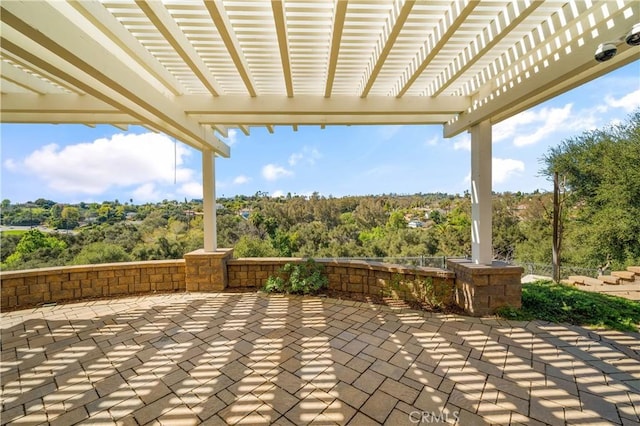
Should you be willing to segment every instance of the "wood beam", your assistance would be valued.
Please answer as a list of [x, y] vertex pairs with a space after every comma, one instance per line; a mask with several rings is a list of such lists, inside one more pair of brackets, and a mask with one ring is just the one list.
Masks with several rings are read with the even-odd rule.
[[191, 118], [203, 124], [226, 124], [230, 126], [242, 125], [249, 126], [284, 125], [356, 125], [360, 124], [365, 125], [391, 124], [395, 125], [426, 124], [444, 124], [454, 118], [454, 114], [423, 114], [419, 115], [405, 114], [392, 115], [384, 114], [371, 114], [351, 115], [347, 114], [329, 115], [304, 115], [294, 116], [287, 114], [251, 114], [235, 115], [213, 114], [190, 114]]
[[31, 92], [36, 93], [41, 95], [52, 92], [64, 93], [64, 91], [53, 85], [17, 67], [16, 67], [5, 61], [1, 61], [0, 66], [0, 74], [3, 80], [9, 81]]
[[284, 9], [284, 2], [281, 0], [273, 0], [271, 3], [274, 19], [280, 54], [282, 65], [283, 75], [288, 97], [293, 97], [294, 93], [293, 86], [291, 68], [290, 63], [287, 32], [286, 25], [286, 21]]
[[585, 34], [584, 39], [574, 39], [557, 52], [557, 58], [546, 60], [546, 65], [539, 64], [514, 81], [492, 90], [489, 95], [477, 102], [458, 116], [455, 120], [444, 125], [444, 137], [452, 137], [485, 120], [490, 120], [494, 124], [549, 99], [634, 61], [640, 59], [640, 52], [637, 47], [631, 47], [623, 43], [618, 46], [618, 54], [612, 59], [603, 63], [596, 62], [593, 56], [596, 46], [602, 41], [618, 39], [621, 28], [626, 28], [628, 24], [623, 8], [609, 17], [612, 25], [599, 28], [597, 39], [593, 38], [593, 31], [590, 38]]
[[372, 113], [377, 114], [399, 115], [404, 114], [448, 114], [459, 113], [467, 109], [471, 104], [471, 98], [467, 97], [444, 96], [439, 98], [425, 97], [407, 97], [399, 98], [384, 96], [370, 96], [366, 98], [347, 96], [333, 96], [329, 98], [319, 95], [299, 95], [293, 98], [275, 95], [264, 95], [254, 98], [243, 96], [227, 96], [216, 98], [200, 95], [185, 95], [175, 99], [176, 104], [184, 111], [190, 114], [205, 113], [232, 115], [255, 114], [270, 114], [293, 115], [318, 114], [335, 115], [340, 114], [363, 115]]
[[217, 96], [223, 92], [223, 91], [211, 74], [208, 68], [178, 25], [161, 2], [142, 0], [136, 0], [136, 3], [158, 30], [172, 46], [182, 59], [193, 72], [212, 95]]
[[[505, 18], [505, 13], [501, 12], [496, 20], [492, 21], [493, 28], [486, 28], [482, 31], [486, 35], [497, 32], [497, 34], [490, 40], [452, 75], [447, 79], [444, 70], [440, 75], [443, 82], [433, 93], [432, 96], [438, 96], [452, 84], [472, 66], [494, 47], [514, 30], [536, 9], [544, 4], [542, 1], [532, 1], [528, 6], [521, 0], [518, 3], [520, 11], [516, 14], [511, 3], [507, 7], [507, 14], [510, 15]], [[477, 36], [475, 41], [466, 48], [470, 51], [476, 46], [481, 45], [480, 36]], [[505, 21], [509, 22], [499, 33], [496, 26]], [[454, 64], [450, 64], [451, 70]]]
[[[377, 58], [373, 58], [368, 67], [371, 71], [368, 77], [367, 82], [360, 96], [364, 98], [368, 95], [385, 63], [388, 56], [392, 49], [394, 44], [398, 37], [415, 3], [415, 0], [406, 0], [395, 19], [390, 19], [386, 24], [391, 27], [387, 40], [383, 40], [378, 44], [383, 45]], [[383, 31], [382, 36], [383, 38], [387, 31]]]
[[[85, 19], [67, 2], [38, 2], [38, 14], [33, 14], [33, 3], [16, 2], [0, 3], [2, 27], [1, 38], [3, 49], [41, 68], [139, 120], [146, 125], [160, 129], [164, 132], [198, 149], [209, 146], [224, 156], [229, 156], [229, 147], [204, 130], [199, 124], [191, 120], [173, 104], [172, 99], [161, 94], [142, 77], [133, 71], [96, 40], [86, 36], [77, 23]], [[71, 52], [66, 46], [74, 46]]]
[[336, 2], [333, 24], [331, 48], [327, 73], [327, 78], [324, 97], [330, 97], [332, 93], [333, 85], [335, 77], [341, 41], [344, 25], [348, 4], [348, 0], [345, 0]]
[[250, 96], [254, 98], [257, 94], [256, 89], [256, 85], [251, 74], [249, 66], [244, 56], [239, 42], [235, 35], [233, 28], [221, 1], [217, 0], [205, 1], [205, 5], [234, 63], [237, 70], [245, 85]]
[[[462, 0], [456, 2], [460, 9], [457, 16], [450, 16], [449, 11], [439, 23], [437, 27], [433, 29], [434, 39], [436, 34], [441, 33], [441, 35], [433, 45], [432, 47], [428, 40], [420, 51], [429, 52], [421, 61], [418, 57], [417, 60], [420, 64], [408, 78], [405, 84], [398, 92], [397, 97], [402, 97], [411, 87], [422, 73], [460, 27], [475, 8], [480, 2], [476, 0], [469, 1], [465, 6], [461, 6]], [[448, 20], [452, 21], [448, 24]]]
[[74, 1], [70, 4], [75, 8], [87, 19], [95, 26], [106, 35], [133, 59], [162, 84], [174, 95], [180, 95], [184, 93], [184, 88], [180, 82], [140, 43], [138, 39], [131, 34], [103, 5], [99, 0], [84, 0], [82, 1]]

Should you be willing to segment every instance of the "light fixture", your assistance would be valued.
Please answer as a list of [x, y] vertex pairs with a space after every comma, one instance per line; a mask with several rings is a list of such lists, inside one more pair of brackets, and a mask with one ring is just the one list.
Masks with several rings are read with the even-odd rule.
[[631, 46], [636, 46], [640, 45], [640, 23], [638, 23], [633, 25], [633, 26], [627, 35], [625, 39], [626, 43]]
[[603, 62], [607, 61], [611, 59], [615, 56], [617, 52], [617, 48], [615, 44], [611, 42], [606, 42], [608, 43], [603, 43], [598, 46], [595, 53], [595, 60], [599, 62]]
[[604, 62], [613, 58], [617, 53], [617, 46], [625, 42], [630, 46], [640, 46], [640, 23], [635, 23], [630, 30], [625, 36], [619, 38], [619, 39], [599, 44], [595, 52], [594, 59], [599, 62]]

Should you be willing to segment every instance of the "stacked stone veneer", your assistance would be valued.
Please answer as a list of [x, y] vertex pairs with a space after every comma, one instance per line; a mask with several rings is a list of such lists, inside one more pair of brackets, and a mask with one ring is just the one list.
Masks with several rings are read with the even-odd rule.
[[[386, 296], [406, 300], [416, 300], [428, 302], [436, 301], [447, 304], [452, 303], [455, 276], [453, 272], [436, 268], [416, 267], [409, 267], [376, 262], [361, 261], [319, 260], [318, 263], [324, 265], [326, 274], [329, 280], [329, 289], [369, 295]], [[287, 263], [291, 262], [302, 263], [305, 259], [295, 258], [241, 258], [227, 261], [228, 281], [230, 288], [253, 287], [262, 287], [270, 275], [278, 275], [278, 271]]]
[[4, 272], [0, 273], [1, 296], [1, 306], [2, 310], [35, 306], [43, 303], [144, 293], [180, 291], [185, 291], [185, 261], [181, 259], [143, 262], [118, 263], [94, 265], [71, 266]]
[[[4, 272], [0, 273], [1, 310], [26, 308], [52, 302], [173, 291], [220, 291], [229, 289], [262, 287], [270, 276], [275, 276], [287, 262], [305, 262], [301, 258], [254, 258], [232, 259], [233, 249], [223, 249], [209, 254], [201, 250], [186, 254], [185, 259], [174, 260], [75, 266]], [[412, 267], [365, 261], [320, 260], [329, 281], [329, 289], [357, 293], [431, 303], [457, 304], [473, 315], [485, 315], [494, 313], [501, 306], [521, 307], [521, 280], [523, 268], [494, 262], [492, 266], [476, 265], [467, 260], [449, 259], [446, 270], [436, 268]]]
[[493, 262], [491, 266], [475, 264], [468, 260], [460, 259], [447, 259], [447, 268], [455, 273], [456, 281], [455, 302], [471, 315], [481, 316], [495, 313], [496, 309], [505, 306], [520, 308], [522, 291], [521, 276], [524, 271], [522, 267], [509, 265], [501, 262]]

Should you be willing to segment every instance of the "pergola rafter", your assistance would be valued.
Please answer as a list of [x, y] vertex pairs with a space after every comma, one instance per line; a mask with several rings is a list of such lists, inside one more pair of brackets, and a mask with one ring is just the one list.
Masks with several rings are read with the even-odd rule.
[[[257, 125], [272, 133], [282, 124], [297, 130], [300, 125], [415, 124], [443, 124], [445, 138], [470, 130], [472, 137], [472, 182], [474, 202], [490, 199], [491, 125], [640, 58], [640, 50], [621, 41], [640, 17], [637, 0], [597, 2], [574, 0], [334, 0], [281, 0], [259, 1], [244, 0], [158, 1], [132, 0], [1, 1], [0, 6], [1, 122], [111, 124], [122, 129], [135, 124], [164, 133], [202, 151], [206, 176], [212, 176], [216, 156], [228, 157], [231, 149], [213, 133], [228, 137], [235, 127], [247, 135]], [[479, 258], [474, 244], [474, 260], [490, 261], [490, 208], [474, 206], [474, 237], [483, 240]], [[597, 45], [607, 42], [617, 45], [617, 54], [601, 64], [593, 59]], [[206, 230], [215, 225], [212, 182], [204, 182], [207, 211]]]

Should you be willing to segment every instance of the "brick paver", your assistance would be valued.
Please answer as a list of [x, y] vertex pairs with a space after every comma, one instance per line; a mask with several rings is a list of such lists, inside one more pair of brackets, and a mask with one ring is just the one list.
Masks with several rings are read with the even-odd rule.
[[438, 314], [324, 298], [272, 296], [258, 293], [184, 293], [77, 303], [1, 314], [1, 424], [45, 423], [67, 425], [79, 423], [136, 425], [153, 424], [381, 424], [404, 425], [433, 423], [484, 424], [640, 424], [640, 334], [590, 330], [579, 327], [538, 322], [526, 323]]

